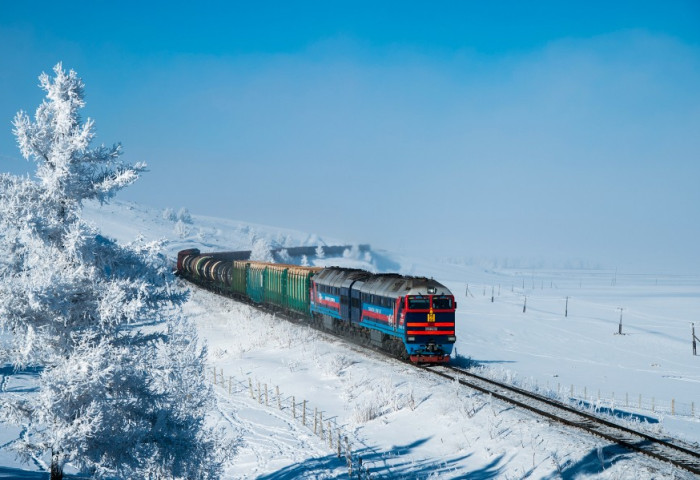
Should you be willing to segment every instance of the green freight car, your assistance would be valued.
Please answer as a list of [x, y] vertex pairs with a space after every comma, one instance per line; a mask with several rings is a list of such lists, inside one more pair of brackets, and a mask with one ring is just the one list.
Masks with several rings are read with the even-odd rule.
[[322, 268], [312, 267], [301, 267], [292, 265], [276, 264], [261, 262], [247, 262], [246, 290], [248, 298], [257, 303], [265, 303], [277, 306], [282, 309], [308, 315], [310, 311], [310, 296], [311, 278]]

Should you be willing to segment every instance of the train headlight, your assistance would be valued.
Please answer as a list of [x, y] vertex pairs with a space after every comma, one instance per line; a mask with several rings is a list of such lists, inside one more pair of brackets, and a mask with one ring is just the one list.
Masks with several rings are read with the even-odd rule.
[[408, 336], [407, 339], [408, 342], [415, 342], [415, 336]]
[[452, 342], [452, 343], [456, 342], [456, 337], [454, 336], [448, 336], [448, 339], [447, 337], [448, 342]]

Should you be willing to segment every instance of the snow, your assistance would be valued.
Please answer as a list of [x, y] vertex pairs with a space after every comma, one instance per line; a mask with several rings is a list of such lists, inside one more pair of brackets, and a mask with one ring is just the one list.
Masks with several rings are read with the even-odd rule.
[[[555, 424], [474, 392], [470, 392], [408, 366], [208, 292], [194, 290], [184, 310], [195, 320], [201, 340], [207, 340], [211, 375], [217, 370], [217, 407], [210, 419], [238, 444], [224, 478], [347, 478], [347, 464], [311, 428], [292, 418], [290, 400], [294, 395], [298, 418], [303, 400], [307, 400], [307, 423], [312, 423], [314, 407], [339, 427], [374, 478], [546, 478], [693, 478], [690, 474], [611, 445], [602, 440]], [[485, 374], [567, 399], [573, 387], [575, 397], [581, 399], [585, 390], [589, 403], [644, 415], [656, 422], [646, 426], [650, 431], [700, 442], [700, 356], [692, 356], [690, 325], [700, 308], [700, 277], [610, 270], [486, 268], [431, 258], [409, 258], [388, 252], [371, 251], [369, 256], [356, 254], [338, 258], [309, 258], [309, 263], [347, 266], [432, 276], [452, 289], [458, 301], [456, 361], [477, 365]], [[106, 206], [88, 205], [84, 214], [108, 236], [125, 243], [142, 234], [147, 240], [168, 239], [167, 250], [172, 258], [179, 249], [197, 247], [205, 251], [251, 249], [257, 240], [273, 247], [336, 245], [344, 242], [315, 234], [191, 214], [191, 223], [178, 222], [149, 207], [117, 202]], [[0, 430], [0, 478], [36, 478], [41, 465], [19, 464], [5, 446], [20, 434], [18, 429]], [[2, 391], [31, 390], [31, 372], [18, 374], [6, 367], [0, 370]], [[258, 383], [269, 386], [268, 406], [250, 396], [249, 384], [256, 394]], [[275, 387], [280, 388], [283, 410], [278, 409]], [[621, 307], [623, 335], [617, 335]], [[568, 317], [563, 314], [568, 296]], [[528, 311], [522, 313], [525, 295]]]

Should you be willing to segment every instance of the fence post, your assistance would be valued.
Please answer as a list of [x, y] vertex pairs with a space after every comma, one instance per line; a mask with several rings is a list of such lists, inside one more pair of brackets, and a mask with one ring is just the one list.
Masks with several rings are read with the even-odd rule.
[[251, 398], [254, 399], [254, 393], [252, 383], [252, 379], [249, 377], [248, 376], [249, 382], [249, 390]]
[[223, 370], [223, 368], [221, 368], [221, 374], [220, 374], [222, 385], [223, 387], [225, 384], [225, 380]]
[[655, 412], [655, 397], [652, 397], [652, 412]]
[[214, 379], [213, 380], [213, 384], [216, 385], [217, 381], [217, 374], [216, 369], [217, 368], [213, 367], [213, 375]]
[[229, 376], [229, 396], [231, 396], [232, 390], [232, 378], [233, 377]]
[[332, 433], [330, 421], [327, 422], [328, 427], [327, 432], [328, 432], [329, 448], [331, 449], [333, 448], [332, 439]]
[[268, 399], [268, 391], [267, 384], [264, 384], [265, 400], [265, 405], [268, 406], [269, 406]]
[[317, 407], [315, 407], [314, 410], [314, 434], [318, 433], [317, 432]]
[[296, 419], [296, 409], [295, 398], [296, 397], [292, 396], [292, 403], [293, 417], [295, 421]]
[[257, 381], [258, 396], [258, 400], [259, 404], [262, 404], [262, 393], [260, 383], [261, 382]]
[[346, 461], [347, 461], [349, 477], [352, 478], [352, 456], [351, 449], [349, 445], [348, 437], [347, 436], [343, 439], [345, 439], [346, 451]]
[[302, 422], [303, 426], [306, 426], [306, 400], [303, 400], [303, 407], [302, 418]]
[[322, 412], [323, 411], [319, 412], [319, 434], [322, 441], [324, 438], [323, 421], [323, 417]]
[[639, 403], [638, 408], [641, 409], [642, 407], [642, 396], [643, 395], [639, 394]]
[[276, 392], [278, 403], [278, 409], [281, 410], [282, 410], [280, 394], [279, 390], [279, 386], [276, 386]]
[[625, 402], [625, 407], [628, 407], [629, 405], [628, 393], [626, 391]]
[[337, 457], [340, 458], [341, 456], [341, 436], [340, 429], [338, 429], [337, 432]]

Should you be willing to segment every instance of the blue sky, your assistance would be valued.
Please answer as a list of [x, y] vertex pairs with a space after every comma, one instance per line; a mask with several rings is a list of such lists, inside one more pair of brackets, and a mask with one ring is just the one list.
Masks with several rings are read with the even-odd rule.
[[302, 230], [401, 251], [432, 256], [541, 258], [556, 261], [575, 259], [633, 271], [698, 273], [700, 262], [700, 2], [147, 2], [0, 2], [0, 136], [0, 170], [19, 174], [33, 169], [20, 156], [9, 125], [18, 109], [33, 113], [43, 97], [36, 77], [59, 61], [78, 72], [86, 84], [87, 115], [96, 121], [98, 143], [123, 142], [127, 160], [148, 162], [151, 171], [119, 197], [126, 200]]

